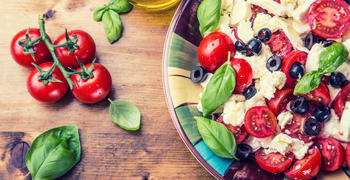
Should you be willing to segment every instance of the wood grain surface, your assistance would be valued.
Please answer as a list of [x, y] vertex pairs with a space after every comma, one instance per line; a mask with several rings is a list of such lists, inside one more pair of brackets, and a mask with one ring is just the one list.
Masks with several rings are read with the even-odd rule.
[[[205, 171], [190, 153], [181, 140], [174, 127], [168, 112], [163, 91], [162, 78], [162, 52], [167, 30], [175, 9], [160, 13], [148, 13], [135, 8], [130, 13], [121, 16], [124, 26], [124, 32], [122, 37], [117, 43], [110, 45], [105, 37], [103, 25], [92, 20], [92, 13], [93, 9], [108, 2], [107, 0], [1, 0], [0, 10], [1, 14], [0, 45], [0, 171], [0, 179], [31, 179], [25, 164], [25, 154], [33, 140], [41, 133], [57, 126], [74, 124], [79, 127], [82, 146], [82, 154], [81, 161], [67, 174], [62, 179], [211, 179], [210, 174]], [[53, 104], [44, 104], [36, 101], [28, 93], [26, 87], [26, 80], [30, 70], [17, 65], [10, 55], [9, 46], [11, 39], [18, 31], [30, 27], [38, 27], [38, 15], [46, 12], [51, 9], [55, 12], [53, 18], [49, 19], [46, 24], [48, 34], [54, 39], [63, 32], [65, 27], [69, 29], [81, 29], [90, 33], [95, 40], [97, 47], [97, 56], [100, 62], [108, 68], [113, 78], [113, 87], [109, 98], [127, 100], [132, 102], [138, 106], [142, 113], [142, 126], [140, 131], [135, 133], [125, 131], [112, 123], [109, 114], [109, 103], [105, 101], [92, 105], [88, 105], [78, 102], [69, 92], [60, 102]]]

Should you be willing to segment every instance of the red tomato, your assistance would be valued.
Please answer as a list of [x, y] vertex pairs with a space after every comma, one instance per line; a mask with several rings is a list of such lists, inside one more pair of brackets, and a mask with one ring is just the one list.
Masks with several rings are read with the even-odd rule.
[[322, 170], [329, 171], [334, 171], [340, 168], [344, 161], [344, 148], [337, 140], [330, 138], [320, 138], [316, 140], [315, 143], [317, 145], [321, 152], [322, 158]]
[[246, 60], [242, 59], [233, 59], [229, 62], [231, 62], [232, 66], [236, 73], [236, 85], [234, 91], [235, 94], [240, 94], [247, 88], [252, 84], [252, 80], [253, 74], [252, 69], [250, 65]]
[[268, 101], [268, 106], [273, 113], [277, 116], [283, 111], [285, 110], [288, 103], [294, 98], [293, 94], [293, 90], [285, 87], [285, 88], [276, 91], [273, 98]]
[[310, 7], [308, 13], [308, 21], [311, 28], [314, 33], [319, 36], [325, 38], [330, 38], [337, 39], [340, 37], [348, 30], [350, 21], [350, 11], [345, 1], [341, 0], [316, 0]]
[[292, 163], [294, 158], [294, 154], [292, 153], [288, 153], [287, 155], [283, 155], [279, 153], [278, 152], [274, 153], [265, 154], [264, 149], [260, 148], [256, 153], [255, 151], [255, 158], [258, 165], [263, 169], [268, 172], [275, 173], [280, 173], [284, 171], [291, 166]]
[[[111, 89], [112, 81], [110, 74], [106, 68], [102, 65], [95, 62], [94, 67], [92, 72], [94, 76], [90, 78], [85, 80], [81, 79], [79, 75], [77, 74], [72, 75], [71, 78], [73, 82], [74, 86], [72, 90], [73, 95], [79, 100], [85, 103], [90, 103], [88, 104], [96, 103], [106, 98], [106, 97], [109, 93]], [[92, 65], [91, 63], [84, 66], [87, 68], [87, 69]], [[81, 71], [81, 67], [77, 69], [75, 70], [77, 71]]]
[[331, 99], [328, 87], [324, 84], [322, 82], [319, 86], [319, 87], [305, 95], [306, 98], [312, 101], [314, 101], [318, 103], [323, 104], [328, 106], [330, 103]]
[[[28, 91], [31, 95], [33, 97], [39, 101], [48, 103], [52, 103], [56, 102], [62, 98], [66, 93], [68, 90], [68, 84], [66, 80], [61, 72], [58, 67], [55, 67], [55, 68], [52, 74], [52, 77], [58, 80], [63, 81], [61, 82], [48, 82], [45, 87], [45, 84], [44, 86], [43, 81], [38, 79], [41, 74], [40, 73], [35, 67], [30, 73], [27, 80], [27, 89]], [[40, 64], [39, 67], [45, 71], [48, 71], [53, 64], [52, 62], [45, 62], [47, 63]]]
[[262, 138], [270, 136], [275, 132], [277, 125], [277, 121], [275, 116], [272, 111], [265, 106], [257, 106], [248, 110], [246, 113], [244, 121], [245, 127], [248, 133], [255, 137]]
[[349, 84], [344, 87], [343, 87], [336, 97], [333, 104], [336, 114], [340, 117], [342, 117], [343, 112], [345, 105], [346, 102], [350, 101], [350, 84]]
[[226, 62], [228, 58], [228, 52], [231, 52], [231, 56], [230, 59], [231, 59], [235, 56], [236, 50], [234, 44], [231, 38], [224, 33], [220, 32], [213, 32], [206, 36], [201, 42], [198, 48], [198, 58], [201, 65], [206, 69], [211, 72], [215, 72], [215, 70], [219, 68], [222, 64]]
[[[31, 54], [26, 54], [26, 56], [23, 52], [24, 47], [20, 46], [18, 43], [21, 39], [23, 43], [24, 41], [25, 43], [27, 29], [24, 29], [16, 34], [13, 38], [11, 42], [10, 51], [11, 49], [11, 54], [14, 60], [20, 65], [26, 67], [33, 67], [32, 63], [38, 64], [38, 65], [51, 60], [52, 58], [51, 54], [46, 45], [43, 41], [40, 42], [34, 46], [34, 53], [35, 61], [32, 57]], [[41, 36], [40, 30], [35, 28], [31, 28], [29, 31], [29, 37], [31, 41], [33, 41]], [[51, 41], [49, 37], [48, 37], [50, 41]]]
[[315, 145], [308, 150], [308, 153], [303, 159], [295, 161], [291, 168], [284, 172], [285, 175], [292, 179], [305, 180], [310, 179], [318, 174], [319, 171], [321, 166], [321, 155], [319, 150]]
[[228, 130], [232, 132], [235, 137], [236, 143], [236, 144], [240, 144], [247, 136], [249, 134], [247, 133], [245, 128], [244, 125], [240, 126], [233, 126], [229, 124], [225, 124], [223, 120], [223, 118], [221, 115], [217, 120], [217, 122], [219, 122], [225, 125]]
[[345, 156], [345, 160], [348, 167], [350, 168], [350, 143], [349, 143], [346, 148]]
[[284, 129], [282, 129], [282, 132], [292, 137], [292, 138], [296, 138], [301, 140], [305, 142], [309, 142], [317, 137], [315, 136], [310, 136], [305, 133], [303, 129], [304, 124], [309, 117], [311, 117], [311, 115], [307, 113], [308, 114], [302, 115], [304, 116], [295, 113], [294, 115], [293, 113], [293, 118], [292, 122], [286, 125]]
[[282, 59], [286, 58], [289, 52], [291, 52], [293, 47], [290, 41], [283, 31], [281, 30], [277, 30], [276, 32], [272, 33], [272, 35], [269, 41], [265, 43], [270, 46], [271, 51], [273, 54], [278, 56]]
[[[95, 43], [92, 37], [86, 32], [79, 30], [73, 30], [68, 32], [68, 35], [72, 41], [73, 39], [73, 35], [77, 35], [77, 41], [76, 43], [78, 44], [79, 48], [74, 50], [73, 53], [69, 54], [69, 49], [67, 48], [56, 48], [55, 51], [57, 55], [57, 56], [64, 67], [68, 68], [77, 68], [80, 66], [76, 58], [77, 56], [83, 64], [87, 64], [90, 63], [94, 60], [96, 52], [96, 48]], [[62, 44], [66, 43], [66, 40], [65, 33], [63, 33], [55, 40], [54, 45]]]
[[282, 64], [281, 71], [285, 73], [287, 78], [286, 82], [286, 86], [293, 89], [297, 82], [297, 79], [290, 77], [289, 72], [291, 66], [296, 62], [298, 62], [305, 66], [308, 54], [306, 52], [302, 51], [295, 50], [291, 52], [290, 52], [286, 58], [287, 59], [284, 59]]

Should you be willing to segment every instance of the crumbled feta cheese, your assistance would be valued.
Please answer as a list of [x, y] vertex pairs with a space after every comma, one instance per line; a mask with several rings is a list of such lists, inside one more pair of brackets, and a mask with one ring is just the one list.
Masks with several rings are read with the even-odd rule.
[[258, 13], [255, 18], [253, 26], [253, 29], [256, 35], [257, 35], [260, 30], [264, 28], [267, 28], [268, 27], [268, 23], [269, 23], [272, 17], [268, 14], [260, 13]]
[[307, 73], [308, 73], [314, 70], [317, 70], [319, 66], [319, 57], [321, 53], [324, 49], [323, 45], [321, 43], [317, 43], [313, 45], [308, 55], [305, 68], [306, 72]]
[[349, 138], [350, 132], [350, 102], [346, 102], [342, 116], [340, 122], [340, 130], [343, 134], [344, 137]]
[[208, 84], [210, 80], [213, 75], [212, 73], [208, 73], [208, 75], [205, 81], [201, 82], [200, 84], [203, 88], [204, 90]]
[[291, 16], [294, 11], [294, 10], [297, 6], [297, 0], [281, 0], [280, 3], [282, 5], [286, 8], [287, 12], [287, 15], [290, 16]]
[[324, 137], [332, 137], [339, 140], [344, 141], [346, 142], [350, 140], [350, 138], [344, 136], [344, 131], [343, 133], [340, 129], [340, 125], [339, 118], [336, 114], [334, 110], [332, 108], [331, 113], [331, 119], [327, 122], [325, 124], [321, 131], [321, 136]]
[[237, 29], [237, 34], [240, 39], [245, 43], [246, 43], [250, 40], [254, 38], [254, 33], [252, 28], [251, 27], [251, 22], [249, 20], [245, 20], [241, 22], [240, 22]]
[[293, 11], [292, 15], [293, 19], [304, 23], [307, 23], [307, 20], [305, 15], [307, 12], [307, 11], [312, 3], [316, 1], [317, 0], [299, 0], [298, 3], [298, 7]]
[[271, 136], [264, 138], [257, 138], [253, 136], [249, 136], [245, 141], [244, 143], [250, 145], [252, 147], [253, 151], [254, 152], [261, 148], [261, 147], [264, 148], [268, 148], [268, 147], [271, 142], [273, 138], [273, 136]]
[[[233, 6], [231, 14], [233, 14], [232, 15], [230, 23], [231, 26], [234, 26], [244, 20], [246, 20], [250, 19], [252, 15], [251, 6], [251, 5], [244, 0], [235, 0]], [[231, 1], [232, 3], [232, 0]]]
[[259, 93], [258, 93], [250, 99], [245, 101], [245, 106], [246, 110], [248, 110], [253, 107], [260, 106], [266, 106], [266, 102], [264, 96], [263, 96]]
[[233, 6], [233, 1], [231, 0], [222, 0], [221, 10], [222, 9], [226, 11], [228, 11], [232, 10]]
[[283, 16], [287, 14], [287, 9], [279, 3], [276, 2], [272, 0], [247, 0], [247, 2], [261, 7], [267, 10], [268, 10], [268, 12], [273, 14], [277, 16]]
[[229, 36], [233, 41], [234, 43], [236, 40], [234, 33], [231, 28], [229, 24], [230, 22], [230, 18], [229, 14], [225, 13], [221, 16], [220, 20], [219, 27], [218, 25], [217, 31], [222, 32]]
[[271, 73], [266, 73], [265, 75], [261, 77], [259, 82], [256, 85], [258, 92], [262, 94], [265, 98], [269, 99], [269, 100], [274, 97], [274, 93], [276, 92], [276, 88], [281, 89], [282, 89], [286, 82], [286, 76], [283, 72], [279, 71], [275, 71]]
[[246, 111], [244, 103], [245, 99], [244, 97], [245, 96], [233, 94], [224, 105], [223, 116], [223, 120], [226, 124], [230, 124], [234, 126], [239, 126], [243, 125], [244, 121], [245, 113]]
[[280, 129], [284, 129], [286, 125], [291, 123], [293, 118], [293, 114], [289, 111], [285, 111], [285, 112], [280, 113], [277, 118], [279, 122], [278, 123], [280, 127]]

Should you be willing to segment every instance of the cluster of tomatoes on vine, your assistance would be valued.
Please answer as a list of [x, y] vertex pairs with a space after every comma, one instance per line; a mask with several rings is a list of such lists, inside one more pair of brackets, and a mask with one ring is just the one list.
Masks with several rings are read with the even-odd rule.
[[75, 97], [82, 102], [87, 103], [96, 103], [106, 98], [111, 89], [112, 79], [108, 70], [102, 64], [95, 63], [96, 55], [96, 46], [94, 40], [88, 33], [81, 30], [71, 30], [62, 34], [52, 43], [50, 38], [45, 31], [44, 19], [40, 15], [39, 20], [40, 29], [34, 28], [25, 29], [19, 32], [13, 37], [10, 48], [13, 59], [20, 65], [29, 68], [33, 68], [30, 73], [27, 80], [27, 89], [31, 96], [41, 102], [50, 103], [58, 102], [70, 89]]

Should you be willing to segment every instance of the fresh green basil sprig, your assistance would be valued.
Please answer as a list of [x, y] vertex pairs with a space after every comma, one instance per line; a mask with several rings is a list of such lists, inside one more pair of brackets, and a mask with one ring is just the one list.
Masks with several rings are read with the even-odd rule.
[[141, 114], [138, 108], [133, 104], [129, 102], [125, 101], [117, 100], [118, 101], [113, 101], [109, 98], [110, 104], [110, 115], [112, 119], [112, 121], [118, 125], [122, 128], [126, 130], [132, 131], [136, 131], [140, 129], [141, 121]]
[[110, 43], [112, 43], [118, 40], [121, 36], [122, 31], [123, 27], [119, 14], [126, 13], [132, 10], [132, 5], [126, 0], [111, 0], [109, 3], [101, 7], [96, 8], [93, 13], [93, 19], [96, 21], [100, 21], [102, 20], [107, 38]]
[[227, 62], [226, 62], [217, 69], [214, 74], [209, 81], [209, 82], [204, 91], [201, 98], [201, 102], [203, 110], [203, 116], [205, 117], [212, 113], [213, 112], [228, 100], [234, 90], [236, 82], [235, 77], [235, 72], [230, 62], [230, 53], [229, 53]]
[[237, 148], [235, 138], [234, 136], [223, 124], [203, 117], [196, 116], [194, 117], [197, 122], [197, 126], [200, 134], [206, 145], [217, 155], [224, 158], [233, 158], [237, 160], [239, 159], [235, 156]]
[[34, 141], [30, 147], [26, 156], [26, 165], [31, 174], [33, 180], [46, 179], [48, 180], [55, 179], [63, 175], [67, 172], [80, 160], [81, 148], [78, 130], [77, 126], [62, 126], [47, 131], [37, 137]]
[[202, 36], [204, 37], [205, 35], [215, 31], [219, 24], [221, 13], [221, 0], [203, 0], [199, 6], [197, 12], [197, 16], [199, 23], [199, 29]]
[[334, 43], [330, 46], [329, 46], [322, 51], [319, 57], [319, 66], [317, 70], [311, 72], [304, 75], [301, 79], [296, 85], [294, 91], [294, 95], [297, 95], [306, 94], [317, 88], [320, 84], [323, 75], [328, 74], [333, 72], [347, 60], [349, 53], [342, 43]]

